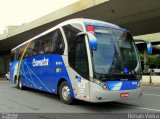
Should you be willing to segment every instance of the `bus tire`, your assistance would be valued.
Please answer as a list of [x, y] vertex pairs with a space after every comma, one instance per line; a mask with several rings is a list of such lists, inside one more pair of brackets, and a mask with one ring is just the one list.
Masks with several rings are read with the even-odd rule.
[[73, 103], [73, 99], [70, 95], [70, 89], [68, 85], [67, 81], [63, 81], [60, 85], [59, 89], [59, 93], [61, 101], [66, 104], [72, 104]]
[[19, 78], [18, 80], [15, 76], [15, 84], [17, 89], [19, 89]]
[[22, 86], [22, 81], [20, 77], [18, 81], [18, 86], [20, 90], [23, 90], [24, 88], [23, 84]]

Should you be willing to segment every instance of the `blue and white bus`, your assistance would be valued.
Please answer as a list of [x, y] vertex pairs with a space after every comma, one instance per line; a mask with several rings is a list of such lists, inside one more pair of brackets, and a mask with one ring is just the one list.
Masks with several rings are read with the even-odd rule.
[[10, 77], [13, 82], [17, 88], [22, 89], [26, 87], [44, 91], [56, 94], [59, 94], [61, 101], [67, 104], [70, 104], [76, 99], [82, 100], [90, 102], [102, 102], [115, 101], [123, 99], [129, 99], [141, 97], [142, 93], [141, 80], [142, 76], [141, 72], [141, 67], [139, 55], [135, 44], [131, 35], [128, 30], [123, 29], [116, 25], [96, 20], [86, 19], [80, 19], [72, 19], [64, 22], [34, 37], [19, 45], [11, 50]]

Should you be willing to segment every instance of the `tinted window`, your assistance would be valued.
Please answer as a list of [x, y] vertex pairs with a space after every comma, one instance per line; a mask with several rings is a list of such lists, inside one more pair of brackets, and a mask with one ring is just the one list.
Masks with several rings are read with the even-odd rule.
[[30, 57], [34, 55], [35, 54], [34, 49], [35, 41], [32, 41], [29, 45], [27, 50], [26, 53], [26, 57]]
[[18, 48], [18, 59], [20, 59], [22, 57], [24, 50], [26, 46], [27, 45], [24, 45]]
[[85, 41], [85, 37], [83, 36], [81, 37], [80, 37], [74, 41], [71, 45], [71, 47], [69, 53], [69, 64], [83, 76], [87, 76], [89, 75], [88, 62], [86, 47]]
[[47, 54], [51, 53], [56, 54], [61, 54], [61, 56], [64, 52], [64, 49], [65, 47], [63, 38], [61, 33], [59, 29], [56, 30], [51, 32], [46, 35], [43, 36], [37, 39], [32, 41], [29, 46], [26, 53], [26, 57], [30, 57], [36, 55], [43, 54]]
[[18, 60], [18, 56], [19, 54], [18, 55], [19, 49], [16, 49], [15, 58], [15, 60]]
[[11, 61], [15, 60], [16, 53], [14, 49], [12, 52], [11, 50]]
[[54, 53], [55, 54], [63, 54], [64, 53], [64, 49], [65, 47], [63, 38], [61, 33], [59, 29], [58, 29], [54, 31], [50, 34], [51, 36], [51, 47], [50, 51]]
[[70, 50], [70, 47], [72, 46], [70, 46], [73, 41], [74, 41], [76, 36], [78, 33], [83, 31], [83, 29], [82, 25], [78, 24], [72, 24], [64, 26], [63, 25], [63, 29], [66, 36], [68, 45], [68, 49]]

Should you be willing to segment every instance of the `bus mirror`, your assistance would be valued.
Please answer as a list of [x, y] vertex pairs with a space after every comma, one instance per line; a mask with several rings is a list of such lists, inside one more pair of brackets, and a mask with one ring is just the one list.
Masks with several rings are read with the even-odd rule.
[[152, 52], [152, 46], [151, 42], [147, 41], [147, 50], [148, 54], [151, 54]]
[[151, 42], [142, 40], [135, 40], [135, 42], [140, 42], [148, 44], [147, 45], [147, 53], [150, 54], [152, 53], [152, 46]]
[[89, 45], [92, 50], [97, 50], [97, 38], [94, 36], [95, 35], [89, 32], [88, 35], [89, 41]]
[[81, 32], [77, 34], [76, 37], [78, 37], [84, 35], [84, 36], [87, 35], [89, 40], [89, 45], [92, 50], [96, 50], [97, 48], [97, 39], [94, 35], [93, 33], [89, 32]]

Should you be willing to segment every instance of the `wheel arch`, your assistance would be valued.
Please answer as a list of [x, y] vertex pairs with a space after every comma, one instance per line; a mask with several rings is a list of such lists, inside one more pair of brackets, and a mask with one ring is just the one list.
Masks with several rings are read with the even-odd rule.
[[57, 84], [57, 94], [59, 94], [59, 88], [61, 83], [65, 81], [67, 81], [67, 82], [70, 88], [71, 92], [71, 96], [74, 97], [74, 93], [73, 90], [72, 85], [69, 79], [67, 80], [67, 78], [64, 78], [64, 77], [60, 79], [59, 80]]
[[[14, 84], [16, 84], [17, 76], [16, 74], [14, 77]], [[18, 78], [19, 79], [21, 76], [18, 77]]]

